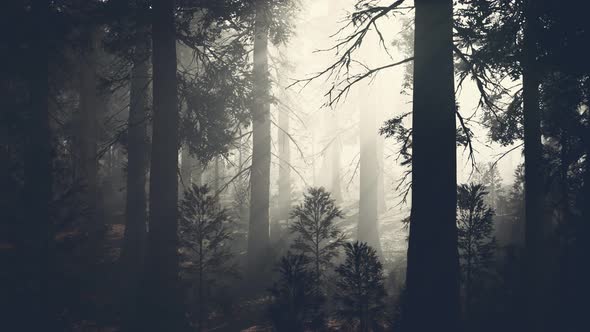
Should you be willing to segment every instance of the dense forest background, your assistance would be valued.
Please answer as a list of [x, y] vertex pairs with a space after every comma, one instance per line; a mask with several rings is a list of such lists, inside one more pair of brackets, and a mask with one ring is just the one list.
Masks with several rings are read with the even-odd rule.
[[362, 331], [491, 331], [589, 331], [587, 314], [590, 291], [590, 26], [585, 1], [505, 0], [7, 0], [2, 3], [0, 49], [0, 331]]

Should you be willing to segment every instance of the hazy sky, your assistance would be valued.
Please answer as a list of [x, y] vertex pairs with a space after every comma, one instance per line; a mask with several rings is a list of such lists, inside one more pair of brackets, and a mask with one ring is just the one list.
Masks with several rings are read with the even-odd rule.
[[[308, 0], [303, 2], [304, 6], [296, 36], [286, 52], [296, 64], [296, 78], [301, 78], [325, 68], [335, 57], [333, 52], [312, 53], [313, 51], [329, 47], [335, 43], [335, 39], [328, 37], [340, 29], [347, 11], [352, 11], [355, 0]], [[351, 103], [367, 103], [363, 98], [374, 98], [378, 101], [374, 103], [385, 120], [393, 114], [399, 114], [411, 110], [411, 98], [400, 94], [404, 67], [396, 67], [379, 74], [370, 84], [371, 96], [363, 94], [359, 97], [358, 88], [350, 93], [347, 100], [336, 108], [336, 112], [346, 108]], [[486, 131], [472, 122], [470, 127], [476, 135], [474, 145], [478, 152], [476, 156], [477, 162], [495, 161], [500, 154], [510, 149], [489, 142]], [[390, 49], [393, 60], [389, 59], [382, 47], [378, 44], [376, 36], [372, 34], [358, 56], [365, 62], [375, 65], [381, 65], [404, 59], [404, 55], [396, 53], [395, 47]], [[325, 100], [323, 96], [330, 84], [322, 79], [301, 91], [301, 99], [306, 101], [305, 107], [307, 112], [317, 110]], [[472, 81], [466, 81], [462, 90], [457, 98], [463, 116], [471, 115], [476, 109], [480, 95]], [[521, 150], [517, 149], [499, 161], [499, 170], [506, 183], [512, 182], [514, 169], [521, 161]], [[399, 37], [401, 15], [381, 20], [379, 27], [389, 43]], [[467, 181], [471, 170], [470, 164], [463, 149], [458, 149], [458, 180], [462, 182]], [[391, 150], [394, 141], [387, 140], [386, 146]], [[395, 167], [395, 162], [390, 158], [391, 165], [385, 169]], [[412, 17], [413, 13], [409, 12], [406, 17]], [[474, 118], [479, 120], [479, 115]]]

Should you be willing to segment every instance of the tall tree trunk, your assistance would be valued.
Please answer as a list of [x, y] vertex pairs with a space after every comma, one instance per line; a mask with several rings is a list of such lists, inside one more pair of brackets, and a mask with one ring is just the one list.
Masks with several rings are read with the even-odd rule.
[[278, 133], [279, 155], [279, 177], [278, 181], [279, 209], [279, 220], [286, 220], [289, 218], [289, 214], [291, 207], [291, 161], [290, 140], [288, 136], [290, 129], [290, 118], [287, 107], [279, 108], [279, 124]]
[[121, 258], [122, 268], [125, 274], [123, 285], [125, 293], [123, 303], [126, 314], [126, 324], [133, 324], [136, 318], [136, 299], [141, 272], [143, 267], [147, 230], [147, 199], [146, 184], [149, 161], [148, 115], [149, 61], [147, 41], [137, 41], [134, 57], [134, 62], [131, 75], [128, 129], [126, 195], [126, 223]]
[[525, 250], [526, 272], [525, 292], [526, 322], [527, 330], [536, 331], [542, 331], [546, 328], [543, 319], [543, 290], [541, 281], [543, 274], [543, 263], [542, 259], [544, 226], [543, 221], [543, 176], [541, 164], [542, 160], [542, 148], [540, 124], [541, 120], [539, 101], [539, 80], [536, 63], [536, 40], [535, 33], [537, 18], [531, 0], [525, 0], [525, 15], [523, 69], [523, 94], [525, 178], [524, 188], [525, 194]]
[[[575, 302], [572, 304], [574, 321], [572, 322], [572, 326], [587, 326], [587, 302], [590, 295], [590, 283], [587, 281], [590, 280], [590, 128], [586, 128], [584, 143], [586, 147], [585, 155], [585, 167], [583, 175], [583, 185], [581, 190], [582, 200], [582, 217], [576, 237], [575, 244], [575, 261], [577, 265], [576, 273], [575, 292]], [[590, 104], [586, 104], [586, 119], [590, 121]]]
[[[26, 309], [21, 312], [27, 316], [17, 317], [19, 327], [31, 331], [52, 330], [52, 307], [49, 303], [49, 296], [51, 277], [51, 245], [53, 241], [50, 213], [50, 203], [52, 199], [52, 179], [51, 138], [48, 105], [48, 52], [49, 54], [46, 30], [49, 25], [49, 1], [44, 0], [32, 1], [31, 13], [36, 23], [31, 41], [32, 48], [30, 52], [32, 59], [29, 64], [28, 76], [30, 91], [30, 106], [25, 145], [24, 176], [24, 196], [27, 200], [23, 231], [24, 242], [22, 246], [24, 253], [22, 259], [25, 263], [25, 294], [23, 301], [26, 305]], [[18, 308], [19, 314], [24, 308]]]
[[327, 114], [327, 117], [330, 135], [334, 138], [329, 147], [330, 173], [330, 189], [333, 199], [338, 203], [342, 202], [341, 176], [340, 172], [341, 162], [340, 164], [341, 158], [340, 154], [341, 144], [339, 133], [339, 119], [338, 115], [335, 111]]
[[97, 74], [98, 30], [90, 27], [86, 37], [87, 44], [82, 53], [82, 58], [80, 64], [80, 70], [79, 83], [80, 93], [79, 112], [77, 116], [77, 133], [75, 143], [77, 180], [84, 186], [84, 201], [89, 211], [90, 217], [88, 227], [88, 231], [92, 233], [97, 231], [98, 215], [98, 161], [97, 157], [98, 131], [99, 95], [97, 84]]
[[[377, 185], [378, 207], [378, 213], [380, 214], [386, 211], [387, 207], [385, 193], [385, 179], [384, 160], [384, 148], [385, 140], [383, 136], [379, 136], [377, 139], [377, 160], [378, 164]], [[383, 122], [382, 121], [381, 117], [378, 117], [378, 124]]]
[[178, 241], [177, 229], [178, 219], [177, 201], [178, 197], [177, 185], [179, 114], [177, 96], [176, 67], [176, 42], [174, 16], [175, 1], [171, 0], [153, 0], [152, 41], [153, 89], [153, 125], [149, 201], [150, 218], [143, 287], [145, 311], [142, 317], [145, 331], [182, 331], [186, 328], [179, 287], [179, 272], [177, 251]]
[[270, 180], [271, 148], [271, 137], [270, 104], [269, 99], [270, 85], [268, 69], [268, 32], [269, 34], [267, 0], [257, 0], [256, 5], [256, 11], [254, 49], [254, 65], [253, 69], [254, 83], [254, 104], [252, 112], [253, 122], [253, 147], [252, 151], [250, 210], [248, 237], [248, 262], [249, 274], [253, 281], [260, 285], [265, 283], [264, 276], [260, 274], [264, 269], [265, 256], [270, 242], [269, 230], [270, 219], [269, 212]]
[[368, 88], [364, 87], [360, 96], [366, 100], [359, 109], [360, 123], [360, 161], [359, 172], [360, 180], [359, 203], [359, 211], [358, 230], [357, 237], [359, 241], [365, 242], [375, 249], [380, 256], [382, 256], [378, 226], [378, 199], [377, 176], [378, 169], [377, 150], [377, 135], [375, 102], [371, 101], [372, 97], [366, 98], [369, 93]]
[[408, 331], [416, 332], [433, 331], [460, 331], [459, 276], [456, 219], [456, 140], [452, 27], [453, 23], [453, 0], [415, 0], [415, 47], [413, 104], [412, 204], [407, 267], [407, 315]]

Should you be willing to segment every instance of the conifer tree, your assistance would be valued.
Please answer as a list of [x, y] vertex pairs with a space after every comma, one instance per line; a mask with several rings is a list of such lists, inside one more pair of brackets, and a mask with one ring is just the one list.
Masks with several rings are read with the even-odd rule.
[[385, 306], [384, 299], [386, 295], [384, 284], [383, 268], [378, 258], [376, 250], [364, 243], [358, 242], [345, 244], [346, 260], [336, 270], [338, 277], [336, 284], [338, 291], [336, 297], [338, 307], [337, 311], [338, 315], [347, 321], [355, 331], [363, 332], [376, 331], [379, 325], [379, 320], [383, 318], [384, 310]]

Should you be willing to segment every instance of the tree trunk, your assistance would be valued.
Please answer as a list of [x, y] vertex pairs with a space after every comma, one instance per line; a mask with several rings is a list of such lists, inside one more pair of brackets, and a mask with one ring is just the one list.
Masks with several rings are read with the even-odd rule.
[[31, 54], [32, 60], [29, 65], [30, 108], [25, 145], [24, 174], [24, 196], [27, 201], [23, 231], [23, 248], [24, 254], [22, 258], [25, 268], [25, 292], [23, 302], [27, 307], [16, 309], [25, 316], [16, 318], [20, 327], [31, 331], [52, 330], [52, 307], [49, 303], [49, 284], [51, 280], [51, 256], [52, 231], [50, 213], [50, 203], [52, 199], [52, 179], [51, 136], [49, 123], [48, 98], [48, 45], [46, 33], [49, 22], [49, 1], [39, 0], [32, 2], [31, 13], [36, 24], [31, 42]]
[[289, 218], [289, 214], [291, 207], [291, 161], [290, 140], [288, 136], [290, 129], [290, 119], [287, 108], [279, 108], [279, 120], [278, 137], [280, 165], [279, 166], [278, 192], [279, 196], [279, 220], [286, 220]]
[[141, 319], [145, 322], [143, 331], [183, 331], [187, 329], [181, 304], [182, 300], [179, 290], [179, 272], [177, 252], [178, 240], [177, 230], [178, 218], [177, 202], [178, 196], [177, 185], [179, 114], [177, 98], [176, 65], [176, 43], [173, 0], [153, 0], [152, 38], [153, 90], [153, 125], [149, 201], [150, 217], [143, 290], [145, 310]]
[[360, 161], [359, 172], [360, 180], [358, 230], [357, 237], [358, 241], [365, 242], [375, 249], [380, 257], [382, 257], [382, 253], [379, 236], [378, 223], [378, 200], [377, 175], [378, 171], [377, 148], [377, 135], [375, 102], [366, 97], [369, 93], [368, 88], [364, 88], [359, 98], [365, 98], [364, 107], [359, 108], [360, 122]]
[[535, 27], [537, 19], [533, 9], [531, 0], [526, 0], [525, 7], [525, 17], [523, 67], [523, 95], [525, 178], [524, 188], [525, 194], [525, 249], [526, 271], [525, 293], [526, 321], [527, 330], [536, 331], [543, 331], [545, 327], [542, 310], [543, 296], [542, 282], [543, 270], [542, 254], [544, 225], [543, 220], [543, 177], [541, 165], [542, 159], [542, 148], [540, 124], [541, 120], [539, 101], [539, 80], [536, 63], [536, 46]]
[[148, 115], [149, 111], [148, 106], [149, 71], [148, 56], [149, 48], [145, 41], [140, 41], [136, 45], [134, 62], [131, 75], [129, 116], [128, 123], [126, 198], [126, 223], [121, 258], [121, 264], [125, 274], [123, 285], [125, 294], [123, 303], [127, 318], [127, 324], [135, 322], [135, 313], [136, 299], [141, 272], [143, 268], [147, 230], [147, 199], [146, 184], [149, 161]]
[[[575, 289], [574, 303], [572, 304], [574, 321], [572, 322], [572, 326], [580, 327], [587, 325], [587, 302], [590, 295], [590, 283], [587, 282], [590, 280], [590, 188], [590, 128], [586, 128], [585, 137], [584, 141], [586, 148], [585, 167], [583, 177], [583, 186], [581, 190], [582, 200], [582, 217], [576, 237], [575, 246], [575, 262], [577, 263]], [[586, 118], [590, 121], [590, 105], [586, 105]]]
[[330, 154], [329, 158], [330, 162], [330, 171], [329, 173], [331, 178], [330, 185], [330, 189], [333, 199], [338, 203], [342, 203], [342, 196], [340, 167], [341, 167], [340, 161], [341, 157], [340, 154], [341, 144], [339, 134], [339, 118], [337, 113], [334, 111], [327, 115], [330, 135], [334, 138], [330, 145]]
[[456, 211], [456, 140], [452, 27], [453, 23], [453, 2], [449, 0], [415, 0], [415, 49], [413, 103], [412, 203], [407, 270], [407, 317], [408, 331], [416, 332], [433, 331], [460, 331], [459, 276], [459, 266], [457, 246]]
[[89, 211], [90, 218], [87, 231], [91, 233], [95, 231], [98, 223], [97, 216], [98, 212], [98, 162], [97, 155], [99, 99], [97, 83], [97, 61], [98, 41], [98, 32], [95, 28], [91, 28], [87, 33], [86, 39], [88, 43], [83, 51], [80, 66], [79, 87], [80, 95], [79, 108], [77, 119], [75, 143], [76, 165], [76, 177], [78, 182], [83, 185], [83, 189], [84, 201]]
[[[377, 184], [378, 206], [378, 214], [384, 213], [387, 209], [385, 187], [385, 180], [384, 161], [384, 148], [385, 140], [383, 136], [379, 136], [377, 139], [377, 155], [378, 167]], [[379, 123], [382, 123], [381, 119], [379, 119]]]
[[270, 82], [268, 76], [268, 12], [266, 0], [257, 0], [256, 5], [256, 11], [254, 49], [254, 65], [253, 69], [254, 83], [254, 104], [252, 112], [253, 130], [253, 139], [252, 162], [250, 182], [251, 191], [250, 200], [250, 213], [248, 237], [248, 266], [251, 279], [261, 286], [265, 284], [265, 278], [261, 273], [264, 269], [270, 239], [269, 232], [269, 218], [270, 175], [271, 153], [271, 131], [269, 94], [270, 90]]

